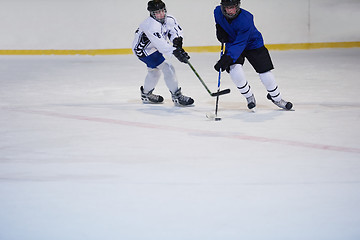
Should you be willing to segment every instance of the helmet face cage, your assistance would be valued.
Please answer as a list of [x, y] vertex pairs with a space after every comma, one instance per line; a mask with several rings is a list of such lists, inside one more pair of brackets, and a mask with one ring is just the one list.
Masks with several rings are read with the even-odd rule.
[[[160, 0], [152, 0], [148, 2], [148, 6], [147, 9], [150, 13], [150, 16], [159, 22], [163, 24], [166, 20], [167, 12], [165, 3]], [[158, 15], [162, 12], [164, 12], [164, 17], [160, 18], [156, 17], [156, 15]]]
[[[151, 17], [152, 17], [159, 22], [163, 24], [163, 22], [164, 24], [166, 19], [167, 13], [166, 7], [164, 7], [164, 8], [152, 11], [150, 11], [150, 13]], [[162, 18], [157, 18], [156, 15], [161, 14], [159, 13], [164, 12], [164, 17]]]
[[[233, 19], [237, 17], [239, 15], [240, 11], [240, 5], [241, 1], [239, 0], [222, 0], [221, 3], [221, 9], [224, 16], [229, 19]], [[231, 15], [227, 13], [226, 8], [230, 8], [228, 7], [235, 7], [236, 9], [236, 13]]]

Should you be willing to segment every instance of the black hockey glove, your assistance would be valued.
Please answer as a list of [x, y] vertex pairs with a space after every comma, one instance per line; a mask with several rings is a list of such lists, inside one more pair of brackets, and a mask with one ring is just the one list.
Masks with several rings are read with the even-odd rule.
[[226, 54], [222, 56], [219, 61], [215, 64], [214, 69], [215, 67], [215, 70], [219, 72], [221, 68], [222, 73], [225, 70], [229, 71], [229, 68], [232, 63], [233, 63], [233, 59], [228, 55], [226, 55]]
[[182, 48], [178, 48], [174, 50], [173, 53], [176, 58], [181, 62], [186, 63], [188, 63], [188, 61], [190, 58], [190, 57]]
[[217, 38], [221, 43], [225, 43], [229, 41], [229, 36], [227, 32], [218, 24], [216, 24], [216, 34]]
[[178, 37], [174, 39], [173, 40], [173, 45], [176, 49], [173, 52], [173, 53], [175, 56], [180, 62], [187, 63], [190, 58], [189, 56], [182, 47], [183, 43], [183, 39], [182, 37]]
[[175, 48], [179, 48], [182, 49], [183, 42], [183, 38], [182, 37], [178, 37], [173, 40], [173, 45]]

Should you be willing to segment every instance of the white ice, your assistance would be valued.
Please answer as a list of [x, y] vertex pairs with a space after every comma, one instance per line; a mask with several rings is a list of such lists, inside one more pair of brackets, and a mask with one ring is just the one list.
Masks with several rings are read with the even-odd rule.
[[[221, 89], [230, 88], [232, 93], [220, 97], [219, 111], [222, 121], [209, 121], [205, 115], [214, 112], [216, 98], [210, 97], [188, 65], [173, 61], [183, 93], [195, 98], [195, 107], [175, 108], [162, 78], [154, 92], [164, 96], [166, 103], [159, 105], [141, 104], [139, 90], [146, 73], [146, 67], [132, 55], [106, 56], [0, 56], [0, 240], [239, 240], [360, 240], [360, 84], [359, 80], [360, 48], [286, 51], [271, 51], [275, 67], [274, 73], [284, 98], [293, 102], [295, 111], [282, 111], [266, 99], [266, 92], [258, 77], [249, 64], [245, 63], [245, 72], [254, 92], [258, 104], [256, 113], [248, 112], [245, 101], [225, 72], [221, 78]], [[213, 69], [219, 53], [191, 53], [191, 63], [212, 91], [216, 91], [218, 75]]]

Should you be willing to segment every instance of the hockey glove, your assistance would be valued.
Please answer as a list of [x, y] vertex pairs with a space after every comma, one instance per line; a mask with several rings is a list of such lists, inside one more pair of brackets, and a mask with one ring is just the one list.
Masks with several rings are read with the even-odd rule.
[[176, 37], [178, 38], [173, 39], [173, 45], [175, 48], [179, 48], [182, 49], [183, 42], [183, 38], [181, 37]]
[[229, 36], [227, 32], [218, 24], [216, 24], [216, 36], [218, 40], [222, 43], [225, 43], [229, 41]]
[[174, 50], [173, 53], [176, 58], [181, 62], [186, 63], [188, 63], [188, 61], [190, 58], [190, 57], [182, 48], [178, 48]]
[[232, 66], [233, 60], [230, 56], [225, 54], [225, 55], [222, 56], [219, 61], [215, 64], [214, 69], [215, 67], [215, 70], [219, 72], [220, 70], [220, 68], [222, 72], [229, 69], [229, 68], [231, 64]]

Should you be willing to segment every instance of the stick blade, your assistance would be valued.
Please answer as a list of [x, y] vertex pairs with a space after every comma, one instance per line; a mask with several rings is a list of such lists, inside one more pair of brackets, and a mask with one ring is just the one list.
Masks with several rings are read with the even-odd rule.
[[226, 89], [213, 93], [211, 93], [211, 96], [216, 97], [217, 96], [224, 95], [230, 93], [230, 89]]
[[222, 120], [220, 116], [219, 118], [216, 114], [212, 113], [206, 113], [206, 116], [209, 120], [220, 121]]

